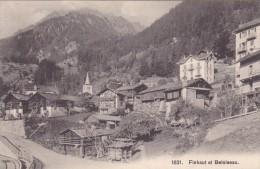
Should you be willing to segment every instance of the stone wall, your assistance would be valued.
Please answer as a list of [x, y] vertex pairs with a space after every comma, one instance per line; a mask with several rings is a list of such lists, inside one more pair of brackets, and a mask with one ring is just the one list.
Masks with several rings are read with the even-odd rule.
[[16, 120], [6, 121], [0, 120], [0, 132], [4, 132], [14, 134], [19, 136], [26, 137], [24, 126], [24, 121], [22, 120]]

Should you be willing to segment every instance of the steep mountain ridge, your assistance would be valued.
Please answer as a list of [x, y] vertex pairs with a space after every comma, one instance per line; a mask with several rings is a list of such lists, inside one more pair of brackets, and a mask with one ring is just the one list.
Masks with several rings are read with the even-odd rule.
[[137, 33], [132, 24], [123, 18], [110, 15], [103, 14], [97, 11], [83, 9], [85, 10], [69, 11], [58, 11], [51, 14], [37, 24], [29, 26], [29, 27], [22, 30], [14, 36], [4, 39], [0, 41], [1, 56], [6, 58], [6, 59], [22, 61], [23, 59], [30, 58], [30, 61], [36, 62], [36, 59], [31, 60], [31, 58], [39, 58], [37, 59], [47, 58], [59, 61], [68, 57], [64, 49], [69, 43], [75, 41], [78, 47], [84, 48], [84, 46], [94, 42], [100, 40], [110, 37], [125, 36]]

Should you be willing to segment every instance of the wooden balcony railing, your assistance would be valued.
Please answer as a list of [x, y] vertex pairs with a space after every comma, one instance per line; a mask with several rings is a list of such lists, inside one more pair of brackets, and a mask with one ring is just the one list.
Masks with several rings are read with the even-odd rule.
[[60, 144], [81, 144], [81, 139], [79, 138], [68, 138], [60, 137], [59, 140]]

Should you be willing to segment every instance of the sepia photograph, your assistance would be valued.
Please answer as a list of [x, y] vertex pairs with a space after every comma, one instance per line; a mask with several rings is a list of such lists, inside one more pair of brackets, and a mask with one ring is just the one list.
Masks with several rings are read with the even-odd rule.
[[198, 0], [110, 1], [88, 0], [70, 1], [36, 1], [0, 0], [0, 169], [260, 169], [260, 0]]

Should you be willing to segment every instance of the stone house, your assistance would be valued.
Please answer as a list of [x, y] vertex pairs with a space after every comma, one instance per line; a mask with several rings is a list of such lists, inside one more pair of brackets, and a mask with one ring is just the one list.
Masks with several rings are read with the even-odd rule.
[[239, 92], [243, 97], [243, 106], [245, 106], [245, 111], [247, 111], [247, 107], [253, 102], [253, 98], [260, 96], [260, 18], [259, 18], [239, 26], [234, 32], [236, 39], [236, 83], [239, 87]]
[[214, 82], [214, 65], [216, 61], [215, 53], [202, 50], [195, 55], [184, 56], [177, 64], [180, 66], [180, 78], [182, 81], [196, 79], [202, 78], [206, 80], [209, 84], [210, 83]]

